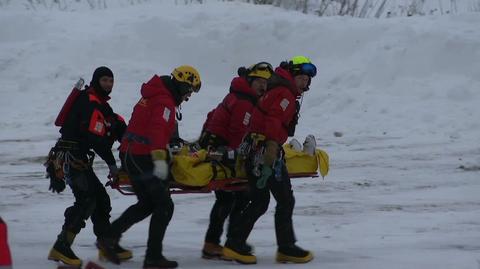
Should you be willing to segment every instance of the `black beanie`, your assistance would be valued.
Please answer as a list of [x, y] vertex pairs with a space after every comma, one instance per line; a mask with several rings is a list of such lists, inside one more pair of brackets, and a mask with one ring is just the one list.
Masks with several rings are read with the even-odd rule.
[[94, 71], [90, 85], [92, 87], [98, 92], [104, 95], [108, 95], [101, 87], [99, 83], [100, 78], [101, 78], [104, 76], [114, 78], [113, 72], [107, 67], [103, 66], [102, 66], [100, 67], [99, 67]]

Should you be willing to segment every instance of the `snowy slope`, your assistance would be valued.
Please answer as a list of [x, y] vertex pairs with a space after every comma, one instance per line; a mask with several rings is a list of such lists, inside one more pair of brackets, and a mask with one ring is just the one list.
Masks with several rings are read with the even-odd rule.
[[[480, 161], [479, 137], [480, 69], [480, 14], [472, 13], [453, 16], [381, 19], [320, 18], [263, 6], [211, 1], [204, 5], [179, 6], [160, 1], [141, 5], [69, 12], [14, 9], [0, 10], [0, 28], [0, 213], [9, 226], [14, 268], [54, 268], [54, 264], [45, 258], [63, 222], [63, 210], [73, 202], [70, 190], [56, 196], [48, 192], [48, 183], [43, 177], [42, 161], [58, 134], [53, 122], [60, 107], [74, 82], [82, 75], [88, 82], [95, 67], [106, 64], [116, 74], [112, 105], [115, 110], [129, 118], [133, 104], [138, 100], [140, 85], [154, 74], [168, 74], [176, 65], [189, 64], [198, 68], [202, 76], [203, 89], [181, 108], [184, 116], [180, 126], [182, 137], [196, 139], [207, 112], [222, 99], [238, 67], [265, 60], [275, 64], [297, 54], [308, 55], [320, 70], [304, 100], [297, 135], [300, 141], [310, 132], [317, 137], [317, 143], [331, 154], [331, 174], [324, 180], [299, 179], [295, 181], [296, 206], [294, 220], [299, 244], [316, 252], [315, 260], [301, 268], [475, 268], [480, 266], [479, 175], [475, 167]], [[200, 260], [199, 256], [213, 195], [175, 195], [176, 210], [165, 240], [166, 256], [178, 259], [182, 268], [211, 268], [240, 267], [235, 264]], [[269, 211], [258, 223], [249, 240], [255, 246], [259, 261], [255, 268], [274, 267], [275, 244], [273, 226], [274, 201]], [[135, 259], [119, 268], [140, 268], [145, 250], [148, 221], [143, 221], [126, 233], [122, 243], [134, 251]], [[85, 260], [96, 258], [90, 223], [78, 237], [74, 249]], [[110, 190], [113, 219], [135, 200]], [[97, 165], [100, 177], [106, 175], [105, 166], [98, 160]], [[473, 171], [457, 169], [462, 164]]]

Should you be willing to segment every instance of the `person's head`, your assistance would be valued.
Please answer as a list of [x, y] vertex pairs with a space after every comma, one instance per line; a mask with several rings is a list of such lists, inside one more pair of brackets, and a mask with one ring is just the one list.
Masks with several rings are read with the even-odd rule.
[[200, 76], [197, 70], [191, 66], [187, 65], [183, 65], [174, 69], [171, 74], [175, 89], [174, 88], [175, 93], [178, 97], [178, 104], [184, 101], [188, 101], [188, 97], [189, 98], [193, 92], [198, 93], [201, 87], [201, 81]]
[[283, 64], [288, 70], [291, 74], [293, 76], [295, 85], [299, 92], [297, 93], [301, 94], [304, 92], [309, 90], [310, 83], [312, 78], [316, 76], [317, 71], [316, 66], [312, 63], [310, 59], [304, 56], [295, 56], [290, 59], [286, 64]]
[[244, 76], [252, 89], [257, 93], [257, 96], [262, 96], [267, 89], [268, 80], [269, 80], [273, 73], [273, 68], [270, 63], [264, 62], [260, 62], [251, 66], [247, 69], [243, 67], [239, 68], [238, 72], [240, 76]]
[[102, 66], [96, 69], [93, 74], [92, 79], [90, 83], [90, 86], [94, 88], [96, 92], [105, 97], [107, 97], [111, 92], [113, 87], [114, 81], [114, 77], [113, 73], [108, 67]]

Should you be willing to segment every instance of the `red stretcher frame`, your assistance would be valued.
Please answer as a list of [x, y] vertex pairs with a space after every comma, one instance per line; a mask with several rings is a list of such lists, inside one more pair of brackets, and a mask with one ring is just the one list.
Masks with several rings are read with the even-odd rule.
[[[173, 194], [202, 193], [209, 193], [213, 191], [223, 190], [224, 191], [242, 191], [248, 189], [248, 180], [244, 178], [228, 178], [230, 179], [211, 180], [207, 185], [198, 187], [185, 185], [175, 182], [169, 182], [170, 193]], [[115, 189], [124, 195], [135, 195], [135, 194], [130, 183], [124, 180], [122, 184], [122, 180], [119, 184], [110, 184], [113, 189]], [[314, 173], [293, 173], [289, 174], [290, 178], [318, 178], [318, 173]]]

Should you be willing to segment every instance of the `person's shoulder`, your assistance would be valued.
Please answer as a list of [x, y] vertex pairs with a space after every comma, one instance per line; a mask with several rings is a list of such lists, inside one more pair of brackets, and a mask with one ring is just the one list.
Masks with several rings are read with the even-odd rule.
[[283, 97], [295, 99], [289, 88], [283, 85], [279, 85], [269, 90], [267, 93], [273, 97], [273, 96], [278, 97]]
[[165, 106], [170, 108], [174, 108], [175, 106], [175, 101], [173, 97], [168, 91], [167, 89], [164, 89], [157, 94], [149, 98], [150, 99], [150, 103], [155, 106], [158, 105]]
[[75, 104], [79, 104], [80, 106], [84, 106], [88, 104], [90, 102], [89, 97], [89, 93], [88, 95], [87, 90], [81, 90], [76, 99]]

